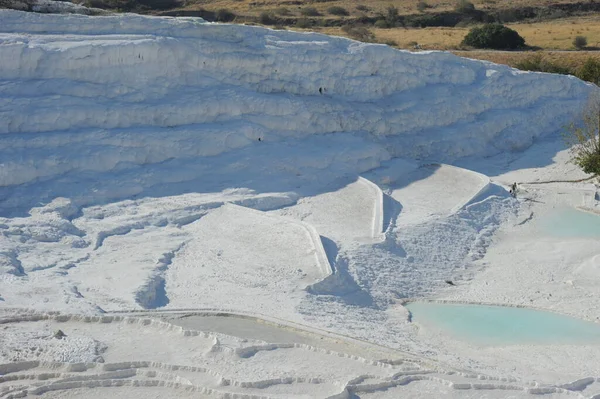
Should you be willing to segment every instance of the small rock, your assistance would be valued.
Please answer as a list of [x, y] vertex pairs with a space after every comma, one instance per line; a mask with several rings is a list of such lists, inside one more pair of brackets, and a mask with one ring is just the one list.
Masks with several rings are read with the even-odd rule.
[[53, 335], [54, 338], [61, 339], [68, 336], [63, 332], [63, 331], [59, 329], [60, 330], [55, 331]]

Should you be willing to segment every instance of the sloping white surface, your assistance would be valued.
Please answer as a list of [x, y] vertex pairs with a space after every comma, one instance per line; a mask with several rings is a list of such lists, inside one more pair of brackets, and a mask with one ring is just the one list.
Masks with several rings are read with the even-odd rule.
[[295, 205], [278, 210], [272, 212], [304, 221], [314, 226], [319, 233], [336, 242], [361, 241], [365, 242], [381, 240], [383, 231], [383, 194], [380, 188], [365, 178], [359, 177], [357, 180], [336, 191], [328, 192], [315, 196], [301, 199]]
[[489, 177], [472, 171], [447, 165], [431, 165], [422, 167], [396, 181], [392, 184], [393, 188], [390, 195], [401, 204], [402, 210], [397, 220], [398, 225], [404, 225], [418, 223], [430, 218], [448, 215], [456, 212], [489, 186]]
[[[299, 346], [266, 345], [240, 340], [213, 341], [207, 353], [204, 339], [190, 352], [186, 339], [202, 335], [197, 332], [174, 337], [163, 331], [139, 330], [129, 325], [81, 327], [76, 319], [41, 321], [29, 328], [10, 320], [6, 347], [26, 349], [28, 337], [40, 344], [19, 354], [29, 360], [91, 361], [99, 368], [98, 342], [109, 341], [106, 361], [123, 361], [126, 375], [52, 376], [79, 390], [102, 384], [124, 388], [151, 385], [217, 395], [234, 394], [278, 397], [327, 395], [394, 394], [415, 382], [433, 390], [438, 383], [464, 390], [507, 389], [523, 396], [536, 393], [524, 380], [535, 375], [531, 364], [540, 360], [532, 349], [509, 361], [514, 352], [485, 353], [475, 362], [439, 345], [421, 341], [398, 299], [441, 295], [448, 279], [461, 283], [474, 278], [499, 228], [513, 222], [521, 204], [499, 188], [477, 173], [448, 166], [416, 169], [422, 163], [460, 161], [464, 164], [497, 166], [482, 157], [528, 147], [536, 138], [549, 135], [577, 114], [592, 87], [572, 77], [522, 72], [445, 53], [413, 53], [326, 36], [242, 26], [210, 24], [198, 19], [152, 18], [128, 15], [95, 18], [0, 11], [0, 307], [89, 314], [159, 308], [227, 309], [258, 313], [346, 336], [449, 361], [471, 370], [483, 369], [498, 380], [482, 382], [487, 376], [455, 374], [445, 365], [434, 373], [393, 374], [397, 364], [381, 363]], [[557, 353], [552, 375], [539, 374], [544, 384], [589, 377], [594, 371], [564, 351]], [[512, 277], [487, 292], [482, 281], [456, 297], [508, 300]], [[231, 384], [201, 377], [189, 368], [174, 376], [175, 361], [231, 372]], [[72, 320], [66, 344], [54, 342], [46, 333]], [[534, 170], [555, 161], [545, 156], [535, 156], [514, 165]], [[595, 274], [594, 253], [587, 254], [578, 271], [586, 278]], [[138, 353], [153, 362], [147, 375], [129, 360]], [[534, 287], [534, 267], [518, 284]], [[567, 392], [553, 386], [539, 390], [560, 395]], [[32, 367], [45, 374], [53, 366], [41, 363]], [[514, 272], [514, 268], [493, 255], [491, 260]], [[48, 384], [35, 381], [33, 389], [47, 390]], [[154, 325], [137, 317], [131, 324]], [[574, 308], [575, 295], [563, 295]], [[587, 195], [585, 202], [592, 207], [596, 200]], [[393, 189], [384, 194], [375, 184]]]
[[297, 302], [299, 291], [331, 274], [331, 270], [319, 237], [314, 230], [300, 222], [233, 205], [225, 205], [189, 226], [193, 238], [184, 246], [170, 265], [165, 277], [167, 281], [166, 290], [171, 293], [169, 307], [180, 308], [192, 308], [198, 305], [258, 311], [269, 315], [280, 311], [292, 300], [292, 306], [288, 311], [293, 312], [293, 302]]

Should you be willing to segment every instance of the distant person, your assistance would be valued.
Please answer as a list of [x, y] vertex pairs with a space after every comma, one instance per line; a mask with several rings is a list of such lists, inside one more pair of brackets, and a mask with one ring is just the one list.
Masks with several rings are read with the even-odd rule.
[[517, 190], [517, 183], [515, 182], [511, 185], [510, 194], [515, 198], [516, 198]]

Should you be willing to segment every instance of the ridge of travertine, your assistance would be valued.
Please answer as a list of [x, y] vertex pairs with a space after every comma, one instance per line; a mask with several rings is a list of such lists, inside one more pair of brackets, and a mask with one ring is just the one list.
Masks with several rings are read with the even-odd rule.
[[[495, 64], [461, 58], [445, 52], [415, 53], [318, 34], [278, 31], [257, 27], [207, 23], [197, 18], [155, 18], [132, 15], [93, 17], [77, 15], [51, 15], [4, 10], [0, 12], [0, 120], [0, 156], [3, 161], [0, 186], [12, 186], [71, 173], [101, 173], [158, 164], [167, 160], [183, 162], [182, 169], [192, 168], [189, 158], [222, 156], [235, 150], [248, 150], [250, 159], [259, 156], [255, 147], [264, 144], [297, 146], [305, 142], [330, 148], [320, 150], [321, 161], [331, 165], [341, 150], [351, 172], [360, 173], [378, 166], [381, 162], [396, 156], [448, 162], [467, 156], [481, 156], [528, 147], [534, 139], [557, 130], [578, 113], [592, 89], [590, 85], [570, 76], [522, 72]], [[70, 154], [51, 156], [68, 144]], [[167, 177], [158, 175], [150, 184], [163, 183]], [[216, 161], [209, 173], [220, 172]], [[201, 177], [204, 171], [196, 171], [194, 177]]]

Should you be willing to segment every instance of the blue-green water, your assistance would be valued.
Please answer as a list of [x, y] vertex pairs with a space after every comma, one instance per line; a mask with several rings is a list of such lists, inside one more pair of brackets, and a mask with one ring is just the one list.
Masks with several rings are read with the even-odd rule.
[[600, 237], [600, 216], [594, 214], [589, 212], [580, 211], [573, 208], [561, 208], [550, 215], [540, 220], [540, 225], [546, 234], [557, 237], [566, 237], [564, 238], [574, 237], [591, 238]]
[[414, 302], [406, 305], [412, 315], [412, 320], [429, 329], [435, 329], [450, 337], [480, 346], [514, 345], [525, 344], [600, 344], [600, 324], [590, 322], [554, 313], [529, 309], [497, 306], [427, 303]]

